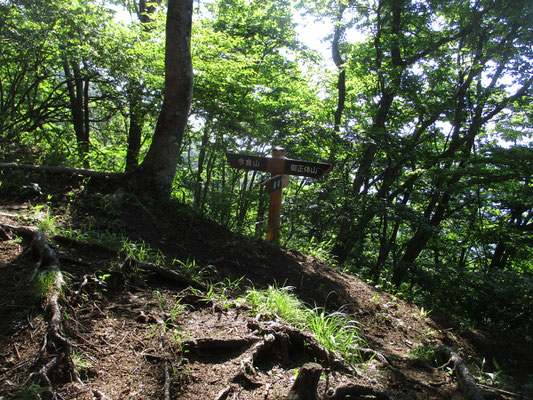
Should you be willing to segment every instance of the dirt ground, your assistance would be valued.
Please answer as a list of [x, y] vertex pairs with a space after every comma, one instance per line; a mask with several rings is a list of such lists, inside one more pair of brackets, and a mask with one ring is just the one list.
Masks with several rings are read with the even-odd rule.
[[[174, 202], [150, 206], [124, 193], [106, 194], [101, 184], [91, 186], [81, 180], [28, 176], [24, 178], [4, 175], [0, 195], [0, 223], [15, 226], [49, 226], [48, 239], [59, 258], [67, 289], [61, 297], [61, 331], [72, 347], [72, 358], [80, 379], [59, 367], [48, 374], [57, 399], [285, 399], [303, 364], [319, 361], [322, 369], [317, 391], [321, 399], [333, 398], [336, 388], [350, 385], [368, 389], [365, 395], [341, 398], [463, 399], [455, 372], [449, 367], [439, 368], [431, 353], [444, 344], [460, 354], [486, 398], [517, 399], [533, 398], [533, 362], [531, 338], [517, 336], [512, 332], [497, 335], [455, 325], [435, 310], [429, 313], [413, 304], [379, 290], [359, 279], [305, 255], [233, 233]], [[0, 236], [0, 399], [39, 398], [39, 386], [28, 384], [30, 375], [50, 361], [53, 350], [44, 347], [49, 322], [42, 301], [35, 292], [36, 261], [28, 241], [4, 228]], [[290, 338], [258, 353], [258, 346], [268, 342], [268, 321], [253, 317], [245, 303], [235, 301], [248, 287], [263, 288], [269, 285], [291, 286], [293, 292], [310, 307], [324, 307], [331, 312], [340, 310], [356, 321], [366, 346], [376, 353], [347, 371], [309, 351], [308, 345], [299, 346], [287, 330], [273, 336]], [[181, 261], [180, 265], [206, 284], [206, 290], [191, 289], [184, 284], [136, 269], [123, 273], [127, 251], [120, 252], [113, 241], [116, 237], [139, 246], [136, 254]]]

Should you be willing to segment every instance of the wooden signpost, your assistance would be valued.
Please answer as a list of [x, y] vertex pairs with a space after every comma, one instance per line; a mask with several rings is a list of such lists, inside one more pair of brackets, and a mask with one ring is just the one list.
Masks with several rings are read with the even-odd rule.
[[309, 177], [319, 179], [328, 173], [332, 169], [332, 164], [303, 161], [285, 158], [286, 151], [281, 148], [274, 148], [272, 157], [266, 157], [251, 155], [231, 153], [226, 153], [227, 160], [232, 168], [270, 172], [272, 177], [265, 183], [267, 192], [270, 196], [267, 239], [270, 242], [277, 242], [279, 238], [280, 219], [282, 199], [282, 189], [288, 185], [290, 175]]

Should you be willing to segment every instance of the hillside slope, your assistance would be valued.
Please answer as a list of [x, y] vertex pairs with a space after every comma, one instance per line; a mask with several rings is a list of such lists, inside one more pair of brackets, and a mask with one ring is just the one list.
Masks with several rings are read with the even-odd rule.
[[[103, 398], [118, 399], [281, 399], [288, 395], [300, 368], [311, 361], [320, 363], [317, 391], [320, 398], [463, 399], [473, 394], [463, 394], [457, 379], [461, 372], [451, 363], [441, 368], [450, 356], [435, 361], [434, 352], [444, 345], [458, 353], [477, 381], [475, 391], [486, 398], [516, 399], [531, 396], [533, 363], [531, 338], [514, 337], [511, 333], [498, 337], [472, 329], [462, 329], [410, 303], [379, 290], [357, 278], [302, 254], [238, 235], [196, 215], [186, 207], [173, 202], [147, 205], [124, 192], [105, 194], [105, 184], [84, 184], [76, 178], [58, 180], [49, 176], [3, 174], [0, 201], [0, 268], [3, 278], [0, 283], [0, 398], [46, 398], [83, 399]], [[310, 333], [274, 317], [253, 315], [244, 299], [246, 288], [265, 288], [269, 286], [286, 287], [309, 308], [322, 307], [329, 313], [343, 312], [362, 338], [356, 351], [362, 360], [353, 366], [320, 347]], [[55, 315], [46, 295], [35, 295], [36, 261], [29, 238], [17, 226], [42, 227], [58, 259], [66, 285], [57, 296], [60, 312]], [[154, 266], [173, 263], [177, 276], [162, 275]], [[60, 320], [58, 331], [51, 331], [55, 317]], [[192, 290], [183, 276], [198, 285]]]

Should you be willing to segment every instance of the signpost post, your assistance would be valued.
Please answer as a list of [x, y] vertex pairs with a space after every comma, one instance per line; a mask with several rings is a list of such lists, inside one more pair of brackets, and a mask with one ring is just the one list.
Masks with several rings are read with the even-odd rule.
[[333, 168], [331, 164], [288, 159], [284, 157], [286, 153], [285, 149], [279, 148], [273, 148], [272, 157], [265, 157], [250, 155], [230, 153], [226, 153], [227, 160], [232, 168], [270, 172], [272, 177], [266, 183], [267, 192], [270, 196], [267, 239], [270, 242], [277, 242], [279, 238], [280, 219], [282, 199], [282, 189], [288, 185], [290, 175], [309, 177], [319, 179], [328, 173]]

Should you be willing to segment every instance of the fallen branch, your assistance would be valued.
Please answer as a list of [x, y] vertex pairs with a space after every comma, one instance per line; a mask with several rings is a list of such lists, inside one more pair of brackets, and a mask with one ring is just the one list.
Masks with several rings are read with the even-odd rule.
[[476, 382], [462, 358], [450, 347], [443, 345], [437, 349], [437, 354], [448, 360], [447, 364], [451, 366], [458, 379], [459, 388], [467, 400], [484, 400], [483, 396], [477, 387]]

